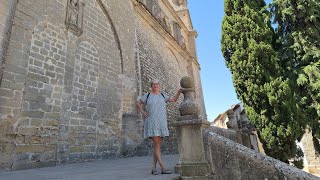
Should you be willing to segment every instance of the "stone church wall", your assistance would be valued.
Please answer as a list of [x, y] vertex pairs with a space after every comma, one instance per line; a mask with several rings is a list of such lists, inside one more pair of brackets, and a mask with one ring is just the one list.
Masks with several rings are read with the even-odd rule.
[[12, 27], [13, 22], [12, 21], [12, 17], [13, 17], [17, 1], [18, 0], [4, 0], [1, 2], [0, 13], [1, 13], [0, 18], [0, 85], [3, 74], [5, 57], [7, 53], [7, 46], [10, 38], [10, 34]]
[[[101, 6], [113, 12], [113, 16], [124, 19], [115, 19], [124, 23], [131, 21], [133, 16], [126, 16], [128, 10], [133, 15], [132, 9], [129, 2], [123, 3], [110, 2], [106, 5], [97, 1], [85, 1], [83, 12], [83, 31], [80, 37], [65, 29], [66, 1], [34, 1], [19, 1], [16, 7], [12, 30], [1, 87], [1, 129], [7, 129], [1, 133], [2, 156], [1, 161], [1, 167], [6, 168], [19, 169], [48, 166], [69, 161], [80, 161], [94, 158], [120, 156], [121, 142], [122, 99], [129, 98], [130, 94], [122, 93], [122, 89], [126, 90], [131, 87], [122, 87], [124, 83], [129, 86], [130, 76], [134, 75], [133, 56], [133, 48], [127, 44], [132, 44], [134, 36], [130, 34], [126, 35], [130, 26], [116, 24], [118, 32], [117, 37], [109, 19], [105, 15]], [[132, 113], [133, 109], [133, 103], [126, 104], [126, 111]], [[126, 39], [122, 45], [120, 54], [118, 44]], [[132, 33], [135, 26], [131, 25]]]
[[[11, 35], [6, 47], [4, 68], [0, 88], [0, 170], [13, 170], [49, 166], [65, 163], [82, 161], [99, 158], [110, 158], [136, 155], [140, 146], [151, 147], [150, 141], [143, 139], [143, 120], [139, 114], [135, 105], [136, 101], [143, 92], [149, 91], [149, 80], [156, 78], [160, 80], [163, 93], [173, 96], [179, 86], [179, 81], [182, 76], [191, 75], [189, 59], [182, 50], [169, 43], [167, 39], [144, 18], [137, 12], [135, 0], [100, 0], [72, 1], [77, 3], [77, 8], [73, 9], [68, 5], [67, 0], [25, 0], [16, 2], [12, 22]], [[171, 136], [164, 139], [163, 153], [177, 153], [177, 147], [175, 140], [175, 130], [170, 124], [178, 115], [178, 104], [168, 104], [168, 113], [169, 127]]]

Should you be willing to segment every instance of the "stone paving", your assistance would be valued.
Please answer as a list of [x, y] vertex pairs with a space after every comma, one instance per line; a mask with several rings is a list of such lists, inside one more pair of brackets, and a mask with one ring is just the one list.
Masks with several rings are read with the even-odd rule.
[[[98, 160], [91, 162], [64, 165], [46, 168], [33, 169], [7, 172], [0, 173], [0, 180], [130, 180], [166, 180], [178, 178], [179, 174], [172, 174], [168, 175], [162, 174], [156, 176], [151, 174], [151, 168], [152, 156], [144, 156], [142, 157], [138, 157], [126, 158], [110, 160]], [[169, 170], [174, 171], [174, 167], [178, 160], [178, 155], [164, 155], [163, 158], [165, 164]], [[161, 167], [158, 167], [159, 172]]]

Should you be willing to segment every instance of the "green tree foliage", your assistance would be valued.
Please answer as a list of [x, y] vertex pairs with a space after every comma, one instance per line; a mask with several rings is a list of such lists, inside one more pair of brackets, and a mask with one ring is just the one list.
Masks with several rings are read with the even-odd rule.
[[319, 124], [320, 116], [320, 0], [274, 0], [271, 6], [271, 11], [273, 15], [275, 24], [277, 25], [276, 32], [277, 40], [274, 47], [279, 54], [278, 56], [283, 64], [283, 68], [286, 72], [286, 76], [292, 78], [292, 86], [299, 95], [300, 101], [299, 105], [303, 110], [307, 125], [312, 128], [313, 135], [320, 138], [320, 122]]
[[305, 124], [305, 120], [303, 112], [299, 106], [299, 95], [292, 87], [292, 78], [286, 75], [287, 70], [283, 68], [285, 64], [278, 56], [275, 46], [280, 45], [275, 42], [276, 37], [270, 22], [271, 13], [267, 10], [264, 0], [225, 0], [225, 14], [222, 26], [222, 51], [228, 67], [231, 71], [234, 85], [239, 99], [243, 102], [246, 111], [249, 118], [257, 128], [267, 154], [288, 163], [288, 159], [295, 157], [297, 152], [295, 141], [301, 138], [304, 132]]
[[294, 157], [292, 163], [293, 163], [295, 167], [302, 169], [303, 169], [304, 165], [303, 167], [304, 161], [303, 162], [304, 154], [300, 146], [297, 146], [297, 152], [295, 158]]

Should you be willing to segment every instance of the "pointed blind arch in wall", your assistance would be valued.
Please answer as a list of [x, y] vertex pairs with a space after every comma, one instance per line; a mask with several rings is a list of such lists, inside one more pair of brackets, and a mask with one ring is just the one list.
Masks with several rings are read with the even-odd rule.
[[124, 69], [124, 65], [123, 58], [122, 50], [120, 42], [120, 39], [115, 27], [115, 26], [112, 20], [110, 15], [104, 5], [101, 0], [96, 0], [105, 15], [110, 23], [111, 28], [115, 38], [116, 44], [117, 42], [117, 47], [119, 51], [119, 54], [121, 62], [120, 61], [121, 65], [121, 73], [123, 74]]
[[176, 67], [180, 70], [178, 71], [181, 71], [181, 67], [178, 59], [173, 50], [169, 48], [167, 48], [169, 53], [171, 57], [175, 60], [173, 64], [176, 65], [178, 66]]

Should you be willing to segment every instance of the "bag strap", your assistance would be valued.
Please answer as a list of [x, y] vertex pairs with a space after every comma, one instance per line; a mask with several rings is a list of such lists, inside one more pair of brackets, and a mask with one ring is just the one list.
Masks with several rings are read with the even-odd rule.
[[[150, 94], [150, 92], [147, 94], [146, 103], [147, 105], [148, 98]], [[165, 100], [165, 97], [163, 93], [161, 91], [161, 94]]]
[[147, 94], [146, 103], [147, 105], [148, 98], [150, 94], [150, 92]]

